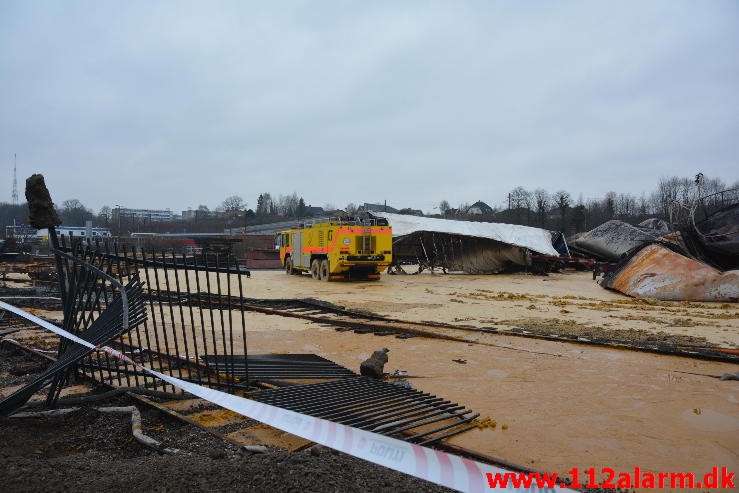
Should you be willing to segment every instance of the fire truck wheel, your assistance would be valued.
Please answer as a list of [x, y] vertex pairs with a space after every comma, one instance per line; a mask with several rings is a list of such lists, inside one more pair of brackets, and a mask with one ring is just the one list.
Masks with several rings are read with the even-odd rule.
[[293, 261], [291, 257], [288, 257], [285, 262], [285, 270], [288, 275], [290, 275], [294, 273], [293, 266]]
[[318, 259], [314, 259], [311, 264], [311, 277], [314, 279], [320, 279], [320, 262]]
[[320, 268], [320, 279], [323, 281], [329, 281], [330, 273], [329, 263], [328, 259], [324, 259], [321, 261]]

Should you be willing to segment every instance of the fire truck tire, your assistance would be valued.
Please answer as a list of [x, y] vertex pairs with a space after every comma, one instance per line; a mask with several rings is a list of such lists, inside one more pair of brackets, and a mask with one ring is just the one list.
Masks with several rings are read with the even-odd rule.
[[329, 281], [330, 275], [330, 268], [328, 259], [324, 259], [321, 261], [320, 268], [320, 279], [323, 281]]
[[311, 263], [311, 267], [310, 271], [311, 273], [311, 277], [314, 279], [320, 279], [320, 260], [318, 259], [314, 259]]
[[293, 263], [292, 257], [288, 257], [285, 262], [285, 268], [286, 274], [290, 275], [294, 274]]

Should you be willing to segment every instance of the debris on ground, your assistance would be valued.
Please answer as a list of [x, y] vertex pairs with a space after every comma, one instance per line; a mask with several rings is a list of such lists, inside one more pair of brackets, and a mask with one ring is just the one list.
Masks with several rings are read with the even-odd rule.
[[390, 349], [385, 348], [375, 351], [370, 358], [361, 363], [360, 370], [361, 375], [377, 379], [382, 379], [384, 374], [384, 366], [388, 361], [388, 357], [387, 355]]
[[658, 243], [652, 243], [633, 250], [603, 279], [602, 286], [612, 289], [633, 297], [654, 299], [668, 301], [697, 301], [734, 302], [739, 300], [739, 270], [734, 270], [722, 272], [707, 264], [682, 254], [674, 247]]
[[[316, 453], [311, 450], [293, 453], [270, 447], [251, 447], [246, 450], [191, 424], [148, 407], [141, 407], [141, 428], [149, 436], [167, 447], [180, 450], [179, 454], [163, 454], [147, 447], [132, 438], [130, 414], [103, 414], [97, 407], [131, 407], [135, 402], [125, 394], [116, 393], [103, 400], [92, 399], [94, 406], [83, 406], [69, 414], [39, 418], [0, 418], [3, 439], [0, 443], [0, 481], [4, 491], [23, 492], [102, 491], [200, 491], [221, 492], [260, 491], [351, 491], [370, 493], [403, 491], [416, 492], [447, 492], [451, 490], [364, 461], [341, 453]], [[35, 357], [19, 350], [0, 348], [0, 371], [23, 366], [29, 368], [27, 374], [42, 370]], [[20, 383], [18, 379], [0, 378], [0, 387]], [[132, 478], [130, 484], [120, 478]]]
[[655, 223], [648, 220], [643, 222], [638, 226], [634, 226], [619, 220], [610, 220], [569, 242], [571, 250], [587, 257], [591, 257], [601, 261], [617, 261], [625, 254], [631, 250], [647, 243], [653, 242], [668, 231], [663, 221]]

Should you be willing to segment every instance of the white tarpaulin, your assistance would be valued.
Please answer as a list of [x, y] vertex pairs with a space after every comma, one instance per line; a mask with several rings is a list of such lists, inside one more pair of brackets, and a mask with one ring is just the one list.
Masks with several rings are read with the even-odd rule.
[[453, 220], [404, 215], [382, 212], [372, 212], [374, 216], [386, 218], [392, 228], [393, 236], [397, 237], [423, 231], [452, 234], [471, 237], [491, 239], [504, 243], [528, 249], [541, 254], [555, 256], [559, 255], [552, 245], [552, 238], [549, 231], [539, 228], [501, 223], [475, 222]]

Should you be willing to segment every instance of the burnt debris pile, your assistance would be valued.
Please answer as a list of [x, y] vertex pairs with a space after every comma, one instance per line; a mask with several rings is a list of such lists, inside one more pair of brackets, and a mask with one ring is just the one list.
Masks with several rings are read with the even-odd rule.
[[602, 282], [602, 286], [638, 298], [649, 298], [668, 301], [709, 301], [734, 302], [739, 300], [739, 219], [739, 193], [722, 192], [722, 201], [704, 199], [698, 201], [671, 227], [664, 221], [651, 219], [634, 226], [617, 220], [609, 221], [570, 241], [570, 248], [574, 253], [600, 261], [617, 263], [610, 267]]

